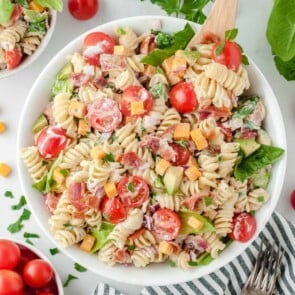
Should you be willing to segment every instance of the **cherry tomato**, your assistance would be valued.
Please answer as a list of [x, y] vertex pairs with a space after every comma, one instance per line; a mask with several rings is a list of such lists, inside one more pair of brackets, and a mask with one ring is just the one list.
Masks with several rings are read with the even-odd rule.
[[290, 199], [291, 205], [293, 208], [294, 210], [295, 208], [295, 190], [294, 190], [291, 195]]
[[70, 12], [73, 17], [79, 20], [88, 20], [95, 16], [99, 8], [99, 4], [98, 0], [69, 0], [68, 3], [68, 8]]
[[230, 239], [237, 240], [241, 242], [246, 242], [251, 239], [254, 234], [256, 230], [256, 222], [255, 217], [248, 213], [242, 213], [235, 215], [233, 219], [233, 225], [232, 231], [229, 235]]
[[126, 209], [121, 202], [119, 198], [113, 197], [115, 198], [109, 198], [105, 196], [102, 201], [101, 208], [102, 213], [105, 219], [111, 223], [116, 224], [125, 220], [127, 216], [127, 212]]
[[140, 177], [136, 176], [130, 176], [122, 179], [121, 180], [118, 185], [118, 193], [121, 200], [125, 207], [130, 208], [137, 208], [139, 207], [148, 199], [149, 195], [149, 188], [145, 180]]
[[11, 16], [10, 17], [10, 21], [13, 22], [20, 18], [20, 17], [22, 14], [22, 9], [20, 5], [16, 4], [15, 4], [13, 12]]
[[173, 148], [176, 153], [176, 156], [175, 161], [172, 161], [172, 164], [177, 166], [180, 165], [184, 165], [188, 162], [190, 155], [189, 149], [183, 147], [178, 144], [174, 143], [170, 143], [169, 145]]
[[45, 261], [41, 259], [35, 259], [30, 261], [25, 265], [25, 267], [23, 273], [23, 277], [27, 285], [28, 285], [35, 288], [42, 287], [49, 283], [53, 276], [53, 271], [50, 265]]
[[122, 115], [119, 109], [118, 103], [111, 99], [106, 98], [102, 98], [97, 100], [88, 106], [88, 113], [87, 115], [91, 126], [97, 130], [101, 132], [110, 132], [116, 129], [120, 124], [122, 120]]
[[141, 86], [129, 86], [124, 90], [122, 99], [120, 105], [122, 113], [126, 116], [132, 116], [131, 112], [131, 102], [140, 101], [144, 102], [143, 103], [144, 110], [141, 114], [135, 115], [133, 115], [133, 117], [142, 117], [148, 113], [152, 108], [153, 104], [153, 98], [151, 94], [146, 89]]
[[37, 143], [38, 150], [41, 156], [46, 159], [49, 159], [57, 157], [61, 151], [65, 148], [68, 142], [68, 138], [65, 130], [59, 127], [53, 126], [49, 126], [42, 130], [39, 135], [38, 134], [36, 145]]
[[19, 247], [14, 242], [7, 240], [0, 240], [0, 269], [10, 269], [10, 270], [14, 269], [20, 260], [21, 254]]
[[9, 51], [5, 51], [7, 66], [7, 68], [11, 70], [12, 69], [16, 68], [20, 63], [22, 59], [22, 55], [21, 50], [17, 47], [16, 46], [13, 50]]
[[92, 65], [98, 66], [100, 65], [100, 61], [99, 61], [101, 53], [112, 54], [114, 50], [115, 43], [114, 39], [110, 36], [102, 32], [95, 32], [88, 34], [85, 38], [83, 44], [83, 55], [87, 62], [91, 64]]
[[153, 220], [153, 226], [152, 230], [160, 239], [165, 240], [171, 240], [177, 237], [178, 234], [181, 226], [181, 224], [179, 216], [173, 211], [169, 209], [163, 208], [165, 209], [160, 209], [156, 211], [152, 218]]
[[221, 45], [222, 47], [221, 41], [216, 43], [213, 47], [211, 55], [213, 60], [217, 62], [218, 63], [224, 64], [228, 69], [235, 70], [240, 66], [242, 58], [241, 50], [240, 49], [236, 43], [231, 41], [222, 41], [224, 42], [224, 46], [221, 53], [219, 54], [218, 54], [217, 50]]
[[173, 87], [170, 92], [170, 102], [171, 104], [178, 112], [183, 113], [188, 113], [192, 112], [197, 108], [198, 104], [197, 97], [192, 84], [188, 82], [180, 82]]
[[24, 286], [22, 277], [17, 273], [11, 270], [0, 270], [0, 295], [22, 295], [23, 293], [23, 288]]

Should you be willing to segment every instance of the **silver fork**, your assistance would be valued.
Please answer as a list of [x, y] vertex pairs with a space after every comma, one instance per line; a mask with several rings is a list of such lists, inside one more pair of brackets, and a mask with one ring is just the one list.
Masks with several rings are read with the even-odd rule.
[[[271, 245], [267, 243], [262, 242], [259, 250], [257, 259], [254, 267], [242, 290], [241, 295], [270, 295], [274, 293], [275, 289], [275, 284], [280, 271], [280, 267], [284, 253], [284, 251], [281, 246], [277, 247], [278, 248], [276, 251], [274, 243]], [[265, 249], [263, 248], [265, 243]]]

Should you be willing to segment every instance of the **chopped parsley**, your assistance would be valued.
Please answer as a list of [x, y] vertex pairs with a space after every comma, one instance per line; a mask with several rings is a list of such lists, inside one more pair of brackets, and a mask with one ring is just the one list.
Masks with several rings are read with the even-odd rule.
[[133, 250], [137, 247], [134, 245], [129, 245], [128, 248], [128, 250]]
[[223, 160], [223, 156], [219, 156], [218, 158], [218, 162], [222, 162]]
[[71, 274], [69, 274], [66, 280], [63, 285], [63, 287], [67, 287], [72, 280], [78, 279], [79, 278]]
[[212, 198], [208, 196], [206, 197], [205, 198], [205, 203], [206, 207], [210, 206], [212, 203]]
[[176, 263], [175, 262], [171, 260], [167, 260], [167, 264], [171, 267], [176, 267]]
[[126, 31], [124, 29], [119, 27], [119, 28], [116, 29], [116, 33], [121, 36], [121, 35], [125, 35], [126, 33]]
[[68, 171], [65, 169], [61, 169], [60, 172], [62, 175], [66, 177], [68, 175]]
[[25, 239], [25, 242], [33, 246], [34, 246], [34, 243], [29, 239]]
[[115, 162], [115, 158], [113, 154], [111, 153], [108, 154], [107, 153], [103, 159], [104, 162]]
[[180, 140], [180, 141], [175, 142], [182, 147], [184, 149], [186, 149], [186, 144], [184, 140]]
[[23, 235], [24, 238], [40, 238], [40, 236], [38, 234], [25, 232]]
[[11, 208], [13, 210], [18, 210], [20, 209], [27, 204], [26, 200], [24, 196], [21, 196], [21, 197], [18, 204], [12, 205]]
[[134, 189], [134, 183], [133, 182], [129, 182], [127, 185], [127, 187], [128, 191], [132, 192], [136, 191]]
[[59, 252], [58, 248], [52, 248], [50, 249], [49, 250], [50, 254], [53, 256], [59, 253]]
[[86, 268], [81, 265], [77, 263], [75, 263], [74, 266], [75, 270], [77, 270], [79, 272], [86, 272], [87, 270], [87, 268]]
[[31, 213], [28, 209], [24, 209], [22, 214], [19, 218], [15, 223], [11, 224], [7, 227], [7, 230], [11, 233], [15, 233], [21, 231], [24, 225], [23, 226], [23, 221], [28, 220], [30, 219]]
[[262, 202], [260, 203], [264, 202], [265, 198], [264, 200], [264, 196], [258, 196], [257, 198], [258, 202]]
[[12, 192], [10, 191], [6, 191], [4, 194], [5, 197], [13, 199], [11, 198], [14, 198], [14, 196]]

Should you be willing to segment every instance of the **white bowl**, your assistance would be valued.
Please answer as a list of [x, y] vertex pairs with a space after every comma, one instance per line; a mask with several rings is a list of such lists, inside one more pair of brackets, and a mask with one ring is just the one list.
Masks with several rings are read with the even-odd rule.
[[30, 250], [34, 253], [40, 258], [48, 263], [51, 267], [53, 271], [56, 282], [57, 287], [58, 291], [58, 295], [64, 295], [63, 286], [59, 275], [56, 270], [54, 266], [46, 256], [39, 250], [35, 247], [29, 244], [17, 239], [13, 239], [9, 237], [1, 237], [1, 239], [3, 239], [11, 241], [20, 245]]
[[57, 17], [57, 12], [54, 10], [50, 9], [51, 18], [50, 22], [50, 26], [46, 34], [42, 40], [36, 51], [30, 56], [28, 56], [21, 62], [19, 66], [14, 69], [11, 70], [7, 69], [0, 71], [0, 79], [8, 77], [12, 75], [16, 74], [30, 65], [37, 60], [42, 53], [46, 48], [52, 36], [55, 29]]
[[[188, 271], [170, 267], [166, 264], [158, 265], [152, 265], [142, 269], [120, 266], [110, 267], [98, 261], [97, 257], [85, 253], [77, 247], [72, 247], [68, 249], [61, 249], [64, 253], [94, 272], [107, 278], [131, 284], [144, 285], [157, 285], [174, 284], [198, 278], [215, 271], [228, 263], [245, 250], [257, 236], [264, 227], [275, 208], [278, 201], [283, 183], [286, 166], [286, 155], [273, 167], [273, 176], [268, 189], [271, 195], [271, 199], [257, 212], [257, 229], [256, 233], [250, 241], [246, 243], [233, 242], [220, 256], [207, 266], [193, 268]], [[56, 55], [39, 76], [32, 88], [26, 101], [20, 121], [18, 132], [18, 138], [17, 149], [31, 145], [33, 142], [33, 136], [31, 132], [31, 128], [35, 119], [42, 111], [48, 102], [50, 90], [56, 74], [66, 61], [66, 57], [72, 52], [81, 50], [84, 36], [90, 32], [89, 31], [75, 39]], [[249, 72], [251, 85], [251, 93], [260, 95], [265, 101], [267, 111], [266, 128], [270, 133], [272, 137], [274, 145], [280, 146], [286, 150], [286, 138], [284, 125], [280, 109], [273, 91], [261, 72], [254, 63], [250, 60]], [[104, 24], [93, 29], [91, 31], [97, 30], [112, 34], [115, 27], [129, 26], [137, 32], [140, 33], [148, 31], [157, 20], [161, 20], [163, 31], [172, 32], [178, 31], [184, 27], [186, 21], [179, 19], [169, 17], [157, 16], [141, 16], [121, 19]], [[40, 198], [40, 193], [34, 190], [31, 186], [32, 182], [23, 161], [18, 157], [18, 170], [23, 190], [26, 196], [33, 213], [41, 226], [51, 240], [54, 241], [48, 225], [49, 214], [46, 209], [42, 198]]]

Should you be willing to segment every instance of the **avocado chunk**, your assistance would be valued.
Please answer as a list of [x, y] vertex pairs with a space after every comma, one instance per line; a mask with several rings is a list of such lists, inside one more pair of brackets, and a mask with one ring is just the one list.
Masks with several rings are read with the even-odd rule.
[[268, 133], [263, 129], [259, 129], [258, 132], [257, 142], [261, 144], [267, 145], [271, 145], [271, 139]]
[[46, 115], [40, 114], [36, 120], [35, 121], [32, 128], [32, 132], [35, 134], [36, 134], [40, 131], [45, 127], [48, 126], [48, 122], [46, 117], [44, 116]]
[[169, 195], [173, 195], [178, 189], [182, 181], [183, 175], [183, 169], [182, 167], [170, 166], [167, 170], [164, 176], [163, 181], [167, 191]]
[[252, 182], [255, 187], [257, 187], [261, 188], [266, 189], [269, 183], [271, 176], [271, 169], [263, 168], [257, 173], [250, 177], [250, 181]]
[[260, 144], [255, 141], [255, 140], [251, 138], [252, 139], [236, 139], [234, 140], [240, 144], [240, 148], [246, 157], [247, 157], [258, 149], [259, 149], [260, 145]]
[[64, 80], [68, 79], [73, 71], [72, 66], [72, 64], [70, 63], [65, 64], [63, 67], [62, 67], [58, 73], [56, 78], [59, 80]]

